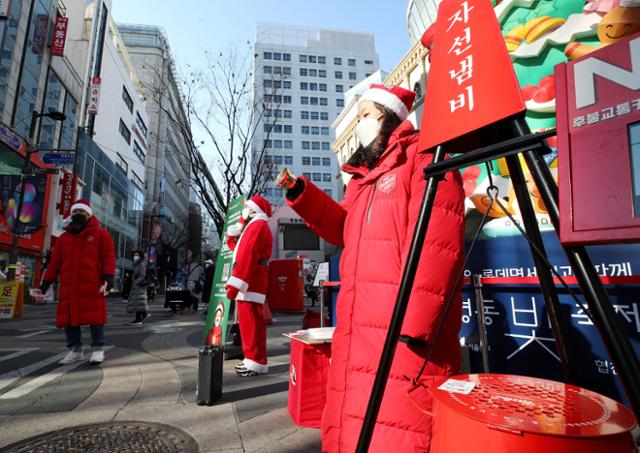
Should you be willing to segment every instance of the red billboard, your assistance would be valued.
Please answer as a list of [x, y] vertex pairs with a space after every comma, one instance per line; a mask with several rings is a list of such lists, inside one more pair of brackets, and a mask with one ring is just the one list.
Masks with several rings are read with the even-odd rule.
[[566, 244], [583, 244], [636, 241], [640, 239], [640, 33], [631, 37], [609, 45], [574, 61], [556, 66], [557, 114], [561, 229], [560, 233], [561, 241]]
[[58, 207], [58, 211], [62, 216], [63, 218], [68, 216], [71, 210], [71, 206], [75, 199], [76, 188], [77, 182], [77, 175], [69, 173], [64, 173], [64, 175], [60, 182], [61, 188], [61, 198]]
[[50, 52], [51, 50], [51, 55], [56, 55], [60, 56], [64, 55], [64, 51], [66, 39], [68, 24], [68, 18], [66, 17], [57, 16], [56, 18]]
[[420, 149], [429, 149], [526, 110], [525, 105], [492, 4], [489, 0], [444, 0], [439, 6], [425, 100], [420, 139]]

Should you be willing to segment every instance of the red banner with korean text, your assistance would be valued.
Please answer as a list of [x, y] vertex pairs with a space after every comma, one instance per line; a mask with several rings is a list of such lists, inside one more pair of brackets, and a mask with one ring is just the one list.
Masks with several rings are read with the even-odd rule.
[[60, 183], [61, 187], [61, 197], [60, 202], [58, 206], [58, 211], [63, 217], [67, 217], [70, 214], [71, 206], [75, 198], [76, 187], [77, 181], [77, 175], [69, 173], [65, 173]]
[[425, 99], [419, 146], [423, 151], [445, 143], [525, 110], [525, 103], [490, 0], [444, 0], [439, 7]]
[[57, 16], [56, 18], [50, 51], [52, 55], [56, 55], [60, 56], [64, 55], [64, 49], [66, 40], [68, 24], [68, 18], [66, 17]]

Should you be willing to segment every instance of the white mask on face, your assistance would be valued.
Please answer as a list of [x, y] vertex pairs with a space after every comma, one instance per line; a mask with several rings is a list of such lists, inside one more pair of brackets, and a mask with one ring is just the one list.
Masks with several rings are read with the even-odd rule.
[[367, 147], [375, 140], [379, 133], [381, 128], [381, 124], [379, 123], [378, 119], [374, 118], [364, 118], [358, 122], [355, 132], [359, 142], [363, 147]]
[[251, 210], [249, 207], [244, 207], [242, 211], [242, 218], [246, 220], [247, 219], [249, 218], [252, 211]]
[[133, 257], [133, 261], [138, 261], [140, 258], [140, 256], [136, 255], [134, 256]]

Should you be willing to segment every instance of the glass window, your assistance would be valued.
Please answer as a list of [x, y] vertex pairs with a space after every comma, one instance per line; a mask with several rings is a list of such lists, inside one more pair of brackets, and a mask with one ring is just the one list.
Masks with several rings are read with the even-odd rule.
[[148, 133], [148, 131], [147, 127], [139, 113], [140, 112], [136, 112], [136, 118], [135, 122], [139, 129], [141, 134], [146, 138]]
[[341, 93], [343, 93], [344, 89], [343, 91], [343, 85], [336, 85], [335, 88], [336, 88], [336, 92]]
[[283, 161], [283, 157], [280, 155], [275, 155], [274, 158], [274, 164], [278, 165], [282, 165]]
[[311, 97], [310, 100], [310, 105], [318, 105], [318, 98], [316, 97]]
[[309, 103], [309, 97], [303, 96], [299, 99], [301, 99], [301, 104], [306, 105], [310, 104]]
[[6, 97], [8, 82], [11, 72], [10, 70], [13, 59], [13, 52], [16, 47], [16, 39], [19, 21], [21, 16], [22, 1], [18, 1], [10, 2], [9, 19], [2, 19], [3, 23], [0, 27], [4, 29], [4, 33], [0, 32], [0, 111], [2, 111]]
[[283, 110], [283, 117], [287, 119], [293, 118], [292, 117], [292, 111], [290, 110]]
[[309, 89], [313, 91], [317, 91], [318, 89], [318, 84], [316, 83], [310, 83], [309, 85]]
[[308, 120], [310, 116], [308, 111], [301, 111], [301, 119], [306, 120]]
[[320, 97], [320, 105], [323, 106], [327, 106], [328, 104], [328, 98], [326, 98], [322, 97], [321, 99]]
[[320, 120], [326, 120], [330, 119], [328, 117], [328, 112], [320, 112]]
[[130, 95], [125, 86], [123, 84], [122, 91], [122, 98], [125, 103], [125, 104], [130, 112], [133, 113], [133, 100]]
[[327, 84], [323, 83], [320, 83], [319, 86], [319, 90], [325, 92], [327, 91]]
[[364, 60], [364, 63], [367, 65], [373, 65], [373, 60]]
[[284, 143], [284, 148], [287, 149], [292, 149], [293, 147], [293, 141], [291, 140], [285, 140]]
[[118, 153], [116, 153], [116, 166], [122, 170], [125, 174], [125, 176], [128, 172], [128, 165], [125, 159]]
[[59, 147], [63, 149], [70, 149], [74, 148], [74, 140], [76, 132], [76, 126], [77, 104], [67, 91], [65, 102], [64, 113], [66, 117], [65, 121], [62, 124], [62, 130], [60, 138]]
[[322, 142], [322, 150], [330, 150], [330, 143], [328, 142]]
[[330, 173], [323, 173], [323, 181], [326, 182], [331, 182], [332, 178]]
[[264, 147], [266, 148], [270, 148], [274, 145], [273, 144], [272, 140], [264, 140]]
[[342, 72], [340, 71], [335, 71], [335, 78], [338, 79], [342, 79]]
[[[315, 150], [320, 150], [320, 142], [319, 142], [316, 141], [312, 142], [312, 149]], [[314, 157], [314, 165], [320, 165], [319, 160], [319, 158]], [[318, 161], [316, 164], [316, 159], [318, 159]]]
[[133, 149], [136, 156], [140, 161], [140, 162], [144, 164], [145, 160], [145, 154], [144, 152], [138, 143], [134, 140], [133, 145]]
[[303, 90], [308, 90], [308, 86], [309, 87], [307, 82], [300, 82], [300, 89]]
[[336, 99], [336, 106], [339, 107], [344, 107], [344, 99]]
[[282, 69], [282, 73], [285, 75], [291, 75], [292, 71], [291, 72], [291, 67], [283, 67]]
[[319, 157], [312, 157], [312, 165], [315, 166], [320, 166], [321, 164], [321, 158]]
[[282, 56], [281, 53], [274, 52], [273, 55], [273, 59], [276, 60], [280, 61], [282, 60]]
[[329, 158], [322, 158], [322, 166], [330, 166], [331, 164], [331, 159]]
[[307, 76], [308, 74], [308, 72], [306, 68], [300, 68], [300, 76]]
[[284, 164], [287, 165], [293, 165], [293, 156], [284, 156]]
[[321, 78], [326, 78], [327, 74], [326, 70], [319, 70], [318, 72], [318, 76]]
[[633, 193], [634, 217], [640, 217], [640, 122], [636, 122], [628, 126], [629, 130], [629, 135], [631, 159], [631, 165]]
[[285, 104], [291, 104], [292, 102], [292, 97], [288, 95], [286, 95], [282, 97], [284, 105]]
[[322, 127], [321, 130], [321, 134], [324, 135], [329, 135], [329, 128], [327, 127]]
[[283, 61], [291, 61], [291, 54], [289, 53], [283, 53]]
[[[311, 165], [311, 160], [310, 156], [303, 156], [302, 159], [302, 165], [306, 165], [307, 166]], [[309, 143], [308, 141], [307, 143]]]
[[282, 68], [278, 66], [274, 66], [276, 67], [273, 67], [273, 73], [279, 75], [283, 74], [282, 73]]
[[312, 175], [312, 179], [314, 182], [318, 182], [321, 181], [321, 173], [313, 173]]
[[303, 176], [309, 180], [311, 180], [311, 173], [305, 172], [303, 172]]
[[310, 149], [310, 142], [308, 141], [302, 141], [302, 149], [306, 150]]
[[310, 111], [310, 116], [311, 120], [318, 120], [319, 118], [319, 112], [315, 111], [311, 112]]
[[128, 144], [131, 144], [131, 133], [130, 131], [124, 122], [120, 118], [119, 123], [119, 129], [120, 133], [125, 140]]
[[[62, 83], [53, 70], [50, 70], [47, 78], [46, 93], [43, 106], [41, 110], [44, 112], [59, 111], [60, 100], [62, 92]], [[47, 117], [41, 117], [40, 122], [40, 133], [39, 144], [42, 149], [53, 149], [57, 143], [55, 135], [59, 122]]]
[[299, 62], [306, 63], [307, 61], [307, 55], [301, 55], [303, 54], [299, 55]]
[[309, 126], [301, 126], [301, 133], [304, 135], [309, 135], [310, 131], [310, 130]]
[[309, 63], [316, 63], [317, 59], [316, 61], [316, 56], [310, 55], [309, 54], [308, 59]]
[[339, 57], [334, 57], [334, 64], [337, 65], [341, 65], [342, 63], [342, 59]]
[[284, 125], [283, 128], [284, 133], [292, 133], [292, 125]]
[[263, 72], [266, 74], [271, 74], [272, 72], [272, 67], [270, 66], [264, 66], [263, 68]]
[[313, 126], [315, 127], [311, 127], [311, 134], [314, 135], [319, 135], [320, 133], [320, 129], [321, 128]]
[[292, 86], [291, 81], [283, 81], [282, 83], [283, 89], [291, 89]]
[[273, 81], [271, 80], [264, 80], [263, 83], [264, 88], [272, 88], [273, 86]]
[[311, 77], [316, 77], [317, 75], [317, 70], [315, 69], [309, 69], [308, 74]]
[[357, 79], [357, 75], [356, 72], [349, 72], [349, 80], [355, 80]]
[[354, 59], [348, 59], [348, 65], [351, 66], [356, 66], [356, 60]]
[[281, 149], [283, 145], [283, 144], [282, 140], [274, 140], [273, 143], [273, 147], [277, 149]]
[[318, 63], [321, 64], [326, 64], [326, 57], [324, 56], [318, 56]]
[[272, 53], [270, 52], [264, 52], [263, 55], [264, 59], [272, 59]]

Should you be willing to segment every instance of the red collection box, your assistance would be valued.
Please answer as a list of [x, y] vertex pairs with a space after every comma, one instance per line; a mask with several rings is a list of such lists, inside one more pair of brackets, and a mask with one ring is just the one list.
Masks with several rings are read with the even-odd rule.
[[331, 350], [331, 344], [308, 344], [292, 337], [291, 343], [288, 409], [292, 419], [296, 425], [312, 428], [319, 428], [322, 414], [326, 401], [326, 386], [330, 362]]
[[302, 260], [298, 259], [284, 259], [282, 260], [272, 260], [269, 264], [269, 285], [267, 294], [267, 298], [269, 306], [272, 310], [290, 312], [304, 312], [304, 287], [302, 271], [303, 271]]

